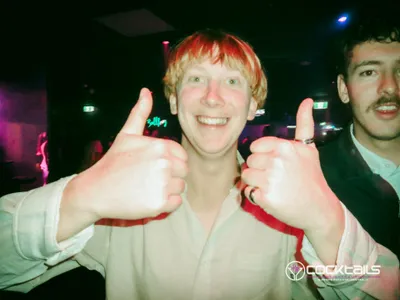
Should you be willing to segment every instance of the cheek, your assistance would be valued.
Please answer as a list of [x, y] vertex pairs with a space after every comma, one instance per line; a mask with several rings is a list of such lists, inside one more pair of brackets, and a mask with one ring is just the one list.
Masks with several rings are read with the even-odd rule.
[[247, 120], [248, 115], [249, 111], [249, 100], [248, 102], [246, 98], [237, 98], [232, 104], [233, 108], [232, 111], [234, 111], [236, 116]]
[[198, 88], [191, 88], [187, 87], [180, 92], [178, 96], [178, 110], [182, 110], [183, 108], [192, 107], [196, 103], [198, 103], [203, 96], [205, 92], [205, 90], [206, 89], [197, 87]]
[[221, 93], [224, 100], [226, 104], [234, 108], [237, 113], [243, 112], [247, 112], [247, 110], [249, 106], [250, 101], [250, 97], [246, 96], [248, 95], [242, 91], [232, 90], [227, 89]]
[[378, 95], [376, 93], [376, 88], [375, 90], [372, 86], [365, 84], [364, 85], [360, 85], [354, 86], [349, 89], [349, 95], [351, 103], [351, 107], [352, 106], [354, 110], [365, 110], [378, 99]]
[[355, 95], [354, 97], [349, 99], [351, 99], [350, 102], [351, 107], [354, 114], [355, 115], [359, 117], [366, 112], [367, 109], [369, 105], [361, 99]]
[[197, 86], [187, 86], [182, 89], [180, 93], [180, 97], [183, 98], [197, 98], [205, 94], [206, 92], [206, 87], [201, 85]]

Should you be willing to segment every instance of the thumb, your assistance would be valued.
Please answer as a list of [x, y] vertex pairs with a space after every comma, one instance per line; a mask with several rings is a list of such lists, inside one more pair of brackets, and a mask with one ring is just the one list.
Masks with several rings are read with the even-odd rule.
[[131, 111], [126, 122], [121, 130], [124, 134], [139, 135], [143, 135], [144, 127], [145, 129], [146, 122], [151, 112], [153, 104], [153, 100], [150, 91], [146, 88], [142, 88], [139, 98], [137, 102]]
[[310, 139], [314, 137], [314, 131], [313, 108], [313, 100], [310, 98], [306, 98], [308, 99], [303, 100], [298, 109], [296, 119], [296, 124], [295, 139], [303, 140], [308, 139]]

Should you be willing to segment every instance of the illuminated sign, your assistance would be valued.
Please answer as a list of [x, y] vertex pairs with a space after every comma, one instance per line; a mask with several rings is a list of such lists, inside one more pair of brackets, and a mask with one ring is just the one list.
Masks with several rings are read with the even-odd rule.
[[255, 116], [257, 117], [258, 116], [264, 115], [265, 113], [265, 109], [257, 109]]
[[87, 106], [83, 106], [83, 112], [87, 113], [89, 112], [93, 112], [95, 111], [95, 107], [93, 106], [85, 105]]
[[318, 109], [327, 109], [328, 107], [328, 102], [326, 101], [322, 102], [314, 102], [314, 104], [313, 108], [317, 110]]
[[153, 127], [151, 126], [158, 127], [167, 127], [167, 120], [162, 120], [158, 117], [153, 117], [153, 119], [148, 118], [147, 123], [148, 127]]

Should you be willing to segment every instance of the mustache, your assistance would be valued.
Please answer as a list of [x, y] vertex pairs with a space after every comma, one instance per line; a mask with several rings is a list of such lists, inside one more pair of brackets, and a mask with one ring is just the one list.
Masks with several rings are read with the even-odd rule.
[[387, 97], [381, 97], [375, 102], [374, 107], [381, 106], [387, 104], [395, 104], [399, 106], [400, 106], [400, 96], [394, 95], [393, 96]]
[[395, 95], [387, 97], [388, 96], [385, 96], [381, 97], [368, 107], [368, 111], [372, 110], [380, 106], [387, 104], [394, 104], [400, 107], [400, 96]]

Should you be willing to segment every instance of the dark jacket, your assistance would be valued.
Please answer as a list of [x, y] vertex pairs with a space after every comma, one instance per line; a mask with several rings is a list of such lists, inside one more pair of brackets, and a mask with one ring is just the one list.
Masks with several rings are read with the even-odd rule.
[[324, 175], [330, 187], [337, 196], [375, 241], [389, 249], [400, 258], [400, 230], [399, 207], [399, 198], [391, 185], [380, 176], [373, 173], [359, 152], [352, 140], [349, 127], [335, 140], [324, 146], [319, 149], [321, 165]]

